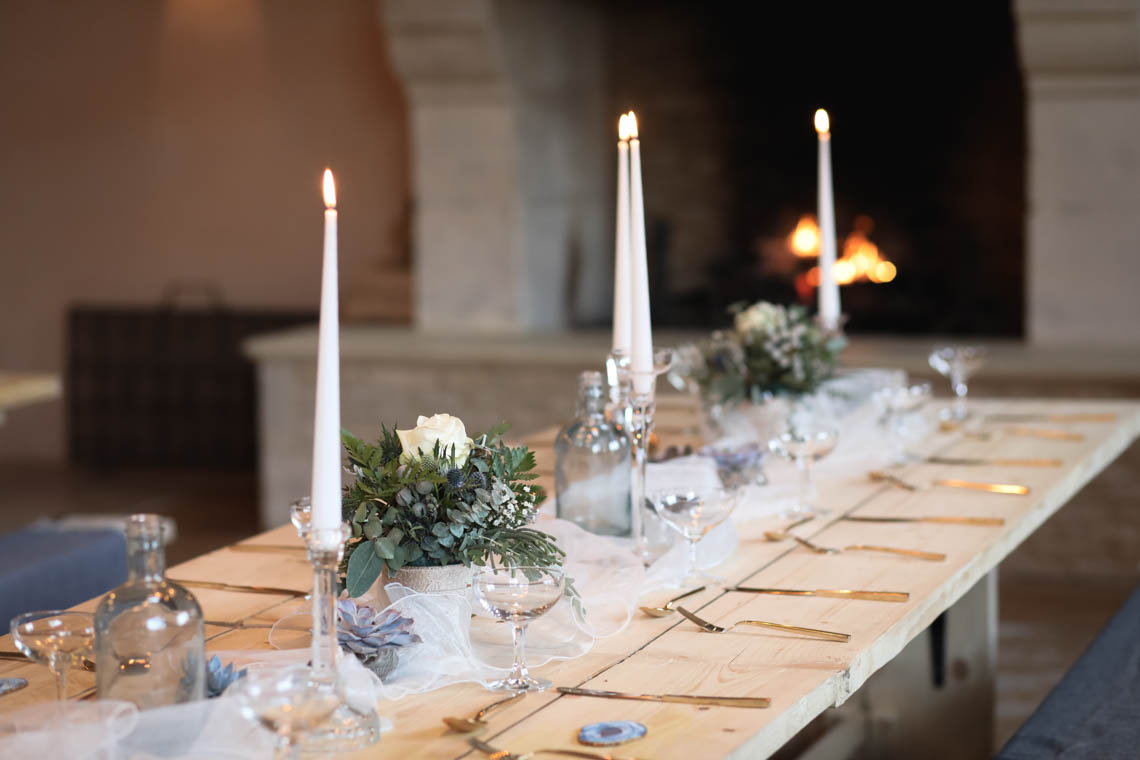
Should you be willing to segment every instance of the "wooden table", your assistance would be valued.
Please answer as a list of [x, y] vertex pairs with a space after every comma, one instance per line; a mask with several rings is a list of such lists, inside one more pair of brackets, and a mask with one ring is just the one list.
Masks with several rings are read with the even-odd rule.
[[[661, 692], [771, 697], [771, 709], [711, 708], [561, 696], [556, 693], [533, 694], [493, 715], [485, 739], [517, 753], [540, 747], [575, 747], [578, 728], [593, 721], [621, 718], [638, 720], [650, 728], [647, 738], [622, 748], [621, 754], [649, 758], [767, 757], [828, 708], [841, 705], [940, 615], [993, 570], [1004, 557], [1116, 457], [1140, 434], [1140, 403], [1030, 400], [976, 403], [977, 408], [1005, 412], [1110, 412], [1116, 421], [1064, 425], [1087, 438], [1079, 442], [1013, 437], [989, 441], [968, 440], [959, 434], [936, 434], [926, 441], [927, 450], [964, 457], [1057, 457], [1065, 464], [1056, 468], [917, 466], [908, 476], [924, 480], [952, 476], [1029, 485], [1032, 494], [1020, 497], [944, 489], [909, 492], [867, 481], [839, 483], [820, 480], [820, 502], [837, 511], [800, 529], [824, 545], [875, 543], [945, 552], [949, 559], [940, 563], [870, 554], [817, 555], [788, 544], [765, 542], [761, 534], [779, 521], [755, 521], [739, 526], [740, 550], [717, 571], [731, 583], [796, 588], [841, 587], [909, 591], [912, 599], [904, 604], [748, 595], [711, 589], [690, 600], [690, 607], [715, 623], [758, 618], [852, 633], [849, 643], [824, 642], [748, 628], [721, 635], [703, 633], [683, 618], [637, 618], [623, 633], [599, 641], [586, 656], [538, 669], [557, 684], [635, 692]], [[470, 754], [463, 737], [444, 733], [440, 716], [470, 714], [496, 697], [469, 683], [380, 705], [380, 711], [394, 720], [396, 729], [359, 757], [459, 758]], [[248, 553], [224, 548], [170, 569], [170, 577], [306, 588], [311, 576], [301, 552], [272, 554]], [[298, 605], [291, 599], [195, 589], [208, 619], [274, 621]], [[838, 520], [846, 511], [866, 515], [961, 515], [1003, 517], [1002, 528], [911, 523], [873, 525]], [[28, 677], [29, 688], [0, 699], [0, 712], [51, 698], [53, 685], [44, 667], [2, 661], [0, 675]], [[267, 648], [264, 629], [239, 630], [210, 626], [209, 649]], [[663, 404], [659, 414], [663, 435], [691, 430], [691, 412]], [[285, 526], [250, 539], [249, 543], [300, 544], [291, 527]], [[91, 684], [91, 675], [77, 672], [71, 681], [77, 693]], [[532, 442], [542, 451], [551, 445], [549, 432]], [[12, 650], [6, 638], [0, 648]]]

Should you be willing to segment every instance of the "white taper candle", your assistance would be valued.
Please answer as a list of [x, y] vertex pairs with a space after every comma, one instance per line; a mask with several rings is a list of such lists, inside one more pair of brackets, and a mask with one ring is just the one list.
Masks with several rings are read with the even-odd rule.
[[819, 261], [820, 282], [818, 294], [819, 315], [824, 326], [830, 329], [839, 328], [841, 309], [839, 289], [834, 276], [834, 266], [837, 259], [837, 250], [831, 164], [829, 118], [825, 109], [818, 109], [815, 114], [815, 126], [818, 137], [818, 212], [821, 241]]
[[630, 273], [630, 218], [629, 139], [628, 115], [624, 114], [619, 118], [618, 171], [616, 218], [615, 259], [612, 348], [614, 352], [622, 352], [628, 357], [631, 345], [631, 301], [632, 293]]
[[331, 170], [325, 169], [323, 180], [323, 192], [325, 205], [323, 254], [318, 346], [311, 494], [313, 530], [332, 531], [341, 524], [341, 465], [339, 375], [338, 258], [338, 240], [335, 183]]
[[631, 281], [632, 285], [630, 366], [633, 373], [634, 392], [647, 393], [653, 389], [653, 348], [649, 288], [640, 149], [636, 116], [630, 111], [628, 124], [630, 129], [631, 243]]

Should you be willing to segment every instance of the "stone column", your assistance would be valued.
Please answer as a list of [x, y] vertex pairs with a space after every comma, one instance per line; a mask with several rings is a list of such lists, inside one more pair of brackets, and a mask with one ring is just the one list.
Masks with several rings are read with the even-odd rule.
[[396, 71], [405, 84], [411, 116], [413, 214], [414, 322], [417, 327], [435, 330], [525, 330], [561, 328], [577, 321], [604, 318], [608, 310], [612, 246], [605, 243], [610, 224], [604, 212], [607, 174], [602, 49], [602, 19], [594, 4], [547, 0], [380, 0], [379, 9]]
[[1016, 0], [1021, 57], [1027, 83], [1029, 216], [1027, 233], [1027, 336], [1036, 344], [1089, 344], [1140, 345], [1140, 156], [1140, 0]]

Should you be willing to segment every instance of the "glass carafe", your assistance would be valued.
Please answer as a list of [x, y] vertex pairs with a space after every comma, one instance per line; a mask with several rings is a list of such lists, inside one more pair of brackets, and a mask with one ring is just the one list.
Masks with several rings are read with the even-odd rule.
[[587, 371], [580, 375], [578, 410], [576, 418], [560, 431], [555, 442], [555, 487], [558, 517], [574, 522], [584, 529], [596, 534], [618, 536], [631, 536], [631, 482], [632, 452], [630, 439], [620, 422], [606, 418], [607, 390], [601, 372]]
[[144, 709], [206, 698], [206, 681], [203, 616], [199, 604], [188, 590], [164, 578], [165, 562], [161, 519], [158, 515], [139, 514], [129, 517], [127, 532], [128, 576], [127, 582], [104, 596], [95, 613], [97, 698], [129, 701]]

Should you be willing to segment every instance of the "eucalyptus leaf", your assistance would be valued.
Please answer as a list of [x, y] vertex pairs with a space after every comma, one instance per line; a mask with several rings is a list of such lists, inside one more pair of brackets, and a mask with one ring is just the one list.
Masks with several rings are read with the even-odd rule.
[[387, 560], [392, 559], [395, 555], [396, 543], [387, 537], [381, 537], [373, 540], [374, 553], [380, 558]]
[[372, 551], [354, 551], [348, 560], [346, 575], [346, 588], [350, 597], [359, 597], [368, 591], [380, 575], [383, 564], [382, 560]]

